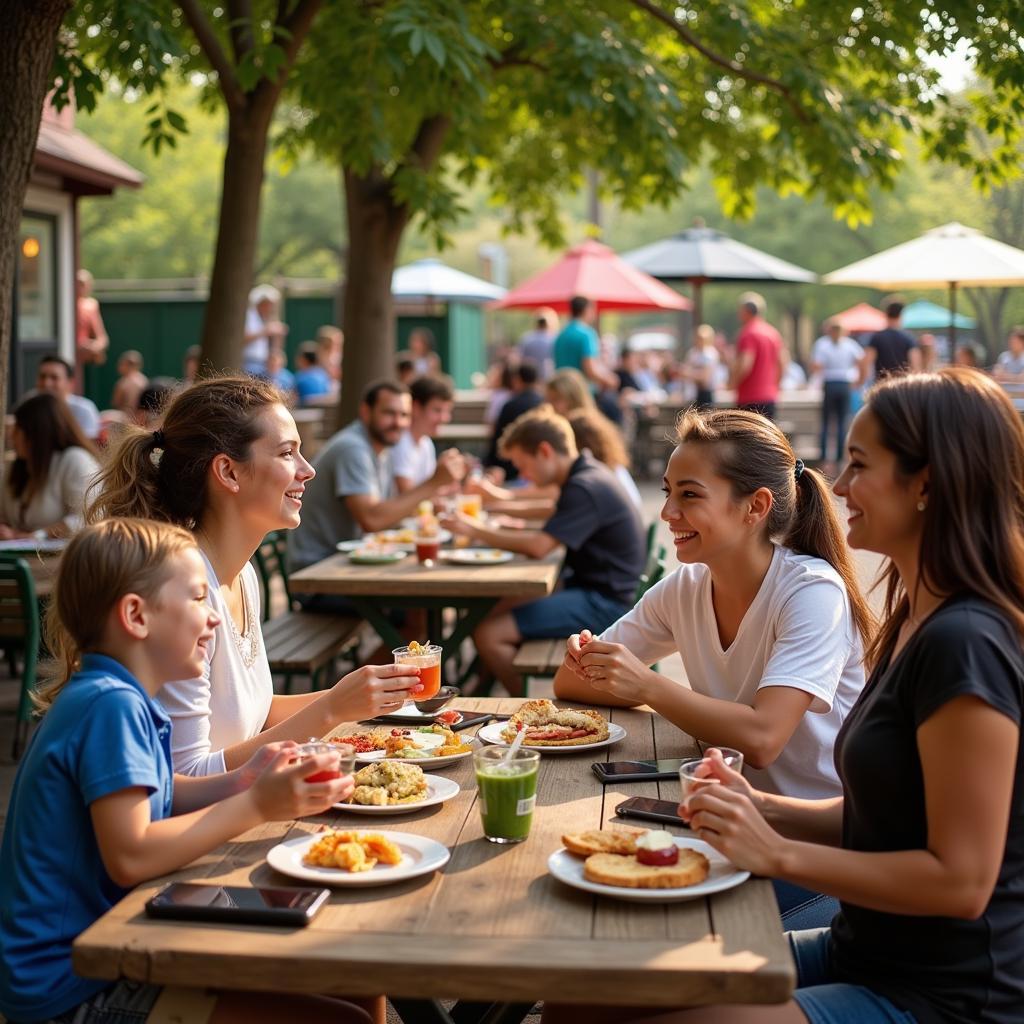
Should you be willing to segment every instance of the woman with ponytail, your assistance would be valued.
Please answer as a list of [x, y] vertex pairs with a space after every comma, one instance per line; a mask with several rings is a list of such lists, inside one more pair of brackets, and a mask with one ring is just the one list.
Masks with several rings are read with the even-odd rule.
[[265, 742], [322, 736], [340, 722], [369, 718], [398, 709], [419, 687], [416, 669], [399, 665], [366, 666], [348, 674], [327, 691], [291, 696], [275, 695], [262, 636], [259, 587], [250, 559], [268, 532], [298, 526], [304, 488], [315, 472], [300, 452], [299, 434], [279, 392], [269, 382], [247, 377], [220, 377], [197, 382], [171, 399], [158, 431], [128, 427], [101, 474], [87, 517], [92, 523], [107, 517], [139, 517], [170, 522], [192, 532], [207, 568], [209, 603], [219, 619], [201, 677], [166, 684], [159, 697], [173, 722], [172, 751], [175, 770], [186, 775], [210, 775], [239, 767]]
[[[732, 410], [690, 410], [682, 415], [664, 479], [665, 502], [660, 516], [672, 530], [680, 566], [649, 591], [634, 609], [595, 639], [586, 630], [569, 638], [566, 658], [554, 681], [558, 698], [628, 706], [647, 704], [697, 740], [742, 751], [752, 784], [767, 792], [811, 799], [834, 798], [841, 789], [832, 758], [835, 735], [864, 684], [863, 651], [871, 641], [872, 617], [858, 586], [837, 516], [823, 478], [797, 460], [785, 436], [772, 422], [756, 413]], [[677, 651], [683, 659], [690, 688], [665, 678], [647, 666]], [[813, 893], [779, 892], [783, 912], [792, 912], [813, 900]]]

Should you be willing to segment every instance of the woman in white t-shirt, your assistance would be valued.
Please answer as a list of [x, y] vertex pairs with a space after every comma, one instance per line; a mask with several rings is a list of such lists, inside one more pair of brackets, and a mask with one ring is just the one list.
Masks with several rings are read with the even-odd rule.
[[178, 394], [167, 407], [161, 430], [128, 429], [100, 477], [98, 493], [87, 514], [92, 521], [109, 516], [135, 516], [169, 521], [193, 530], [206, 564], [209, 586], [207, 600], [221, 618], [208, 652], [207, 670], [202, 677], [166, 685], [158, 697], [172, 719], [172, 759], [176, 772], [193, 775], [215, 774], [239, 767], [265, 742], [322, 736], [340, 722], [368, 718], [397, 709], [419, 686], [414, 672], [398, 665], [366, 666], [347, 675], [326, 691], [288, 696], [275, 694], [262, 635], [259, 586], [250, 560], [267, 533], [299, 525], [303, 490], [315, 472], [302, 456], [295, 423], [272, 384], [256, 378], [228, 377], [200, 381]]
[[[850, 415], [852, 391], [863, 379], [863, 349], [855, 340], [843, 334], [841, 322], [830, 320], [826, 326], [826, 333], [815, 341], [811, 355], [811, 373], [822, 375], [823, 396], [820, 446], [822, 462], [832, 470], [842, 461], [848, 421]], [[830, 424], [834, 424], [834, 445], [835, 461], [828, 464], [828, 443]]]
[[[567, 656], [554, 681], [559, 698], [623, 706], [646, 704], [697, 739], [743, 751], [753, 785], [764, 791], [809, 799], [835, 797], [841, 790], [831, 755], [837, 731], [864, 684], [863, 649], [872, 632], [872, 616], [859, 588], [840, 524], [823, 478], [797, 460], [785, 436], [772, 422], [757, 414], [737, 410], [689, 411], [682, 416], [664, 480], [666, 499], [660, 516], [671, 528], [681, 566], [650, 590], [632, 611], [594, 639], [586, 630], [569, 638]], [[690, 687], [665, 678], [647, 666], [677, 651], [683, 659]]]

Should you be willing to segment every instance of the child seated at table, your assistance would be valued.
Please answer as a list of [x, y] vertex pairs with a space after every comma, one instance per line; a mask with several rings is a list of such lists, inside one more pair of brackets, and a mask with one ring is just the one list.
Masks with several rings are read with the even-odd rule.
[[[633, 609], [594, 638], [588, 630], [570, 636], [565, 660], [554, 681], [556, 697], [602, 704], [648, 705], [698, 740], [742, 751], [754, 786], [769, 792], [811, 799], [834, 798], [841, 789], [831, 754], [839, 728], [864, 684], [863, 650], [871, 636], [872, 615], [858, 587], [852, 562], [824, 478], [798, 461], [779, 427], [757, 413], [734, 410], [689, 411], [682, 416], [664, 478], [665, 500], [660, 517], [670, 526], [681, 566], [648, 591]], [[677, 651], [682, 658], [690, 687], [670, 681], [647, 666]], [[811, 901], [811, 893], [779, 891], [782, 912], [794, 912]]]
[[[76, 936], [114, 906], [135, 885], [182, 867], [233, 837], [264, 822], [323, 812], [353, 791], [351, 776], [309, 784], [307, 775], [334, 767], [338, 755], [329, 753], [298, 763], [290, 742], [267, 745], [236, 771], [200, 780], [172, 775], [169, 719], [154, 698], [164, 682], [198, 674], [218, 617], [206, 602], [207, 575], [193, 537], [182, 528], [136, 519], [114, 519], [85, 529], [70, 543], [62, 562], [47, 619], [48, 641], [56, 662], [52, 680], [35, 694], [44, 716], [16, 776], [0, 853], [4, 898], [0, 918], [0, 1009], [10, 1023], [48, 1021], [124, 1024], [145, 1020], [161, 992], [156, 986], [82, 978], [72, 972], [71, 945]], [[224, 994], [211, 1018], [214, 1022], [244, 1005], [249, 1020], [286, 1019], [301, 1001], [291, 998]], [[318, 998], [314, 1009], [332, 1020], [368, 1020], [361, 1008]]]

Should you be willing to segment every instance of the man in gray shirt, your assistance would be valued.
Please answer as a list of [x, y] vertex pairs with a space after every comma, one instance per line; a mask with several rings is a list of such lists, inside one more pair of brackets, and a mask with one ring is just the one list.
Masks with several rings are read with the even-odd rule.
[[332, 555], [338, 542], [397, 525], [401, 519], [414, 513], [420, 501], [431, 498], [441, 487], [462, 479], [466, 470], [464, 457], [455, 449], [441, 453], [432, 477], [400, 495], [392, 495], [391, 449], [411, 423], [411, 399], [407, 387], [391, 380], [372, 384], [363, 396], [358, 419], [334, 435], [312, 461], [317, 475], [305, 485], [301, 526], [289, 532], [289, 568], [295, 571]]

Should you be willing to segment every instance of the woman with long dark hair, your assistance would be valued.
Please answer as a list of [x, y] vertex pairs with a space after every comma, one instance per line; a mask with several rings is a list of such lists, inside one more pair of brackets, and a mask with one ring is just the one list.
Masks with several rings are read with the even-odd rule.
[[40, 393], [23, 401], [15, 410], [12, 441], [16, 456], [0, 491], [0, 539], [39, 537], [67, 537], [82, 526], [86, 490], [99, 469], [92, 443], [87, 440], [63, 400], [49, 393]]
[[1024, 865], [1024, 763], [1019, 739], [1024, 696], [1024, 425], [997, 383], [975, 370], [945, 369], [935, 373], [887, 379], [872, 390], [850, 429], [848, 464], [834, 487], [849, 508], [849, 544], [887, 556], [885, 618], [868, 654], [871, 677], [838, 737], [835, 758], [843, 786], [842, 796], [824, 801], [789, 800], [757, 791], [713, 756], [707, 765], [722, 784], [703, 788], [681, 809], [694, 831], [742, 868], [819, 889], [841, 899], [841, 910], [828, 929], [789, 933], [799, 977], [794, 1000], [778, 1008], [723, 1007], [672, 1014], [678, 1024], [827, 1021], [1009, 1024], [1020, 1021], [1024, 998], [1024, 905], [1020, 896]]

